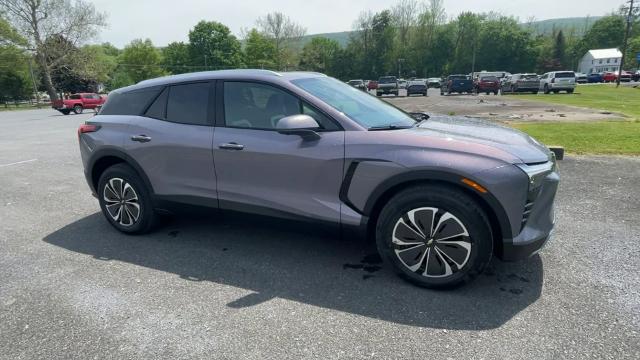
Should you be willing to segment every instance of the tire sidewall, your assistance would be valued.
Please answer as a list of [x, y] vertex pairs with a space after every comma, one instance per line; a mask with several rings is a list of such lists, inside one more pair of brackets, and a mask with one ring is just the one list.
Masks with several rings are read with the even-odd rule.
[[[393, 265], [394, 270], [405, 279], [417, 285], [433, 288], [441, 288], [452, 287], [468, 281], [478, 275], [490, 260], [493, 248], [491, 231], [486, 218], [479, 206], [473, 204], [471, 209], [465, 200], [465, 196], [447, 188], [441, 189], [433, 189], [427, 193], [422, 190], [413, 193], [404, 192], [393, 198], [381, 212], [376, 229], [376, 239], [378, 250], [383, 258]], [[428, 278], [410, 271], [400, 260], [396, 255], [392, 247], [392, 234], [396, 223], [401, 216], [409, 211], [421, 207], [433, 207], [447, 211], [457, 217], [467, 229], [472, 246], [468, 261], [463, 268], [452, 275], [445, 278]]]
[[[152, 201], [148, 190], [141, 179], [133, 169], [127, 165], [121, 164], [116, 164], [103, 172], [100, 177], [98, 184], [98, 198], [102, 212], [106, 219], [118, 230], [125, 233], [136, 234], [147, 232], [152, 227], [154, 214]], [[108, 181], [113, 178], [121, 178], [132, 186], [138, 197], [138, 202], [140, 206], [140, 214], [136, 223], [130, 226], [122, 226], [111, 217], [106, 208], [106, 203], [103, 198], [104, 188]]]

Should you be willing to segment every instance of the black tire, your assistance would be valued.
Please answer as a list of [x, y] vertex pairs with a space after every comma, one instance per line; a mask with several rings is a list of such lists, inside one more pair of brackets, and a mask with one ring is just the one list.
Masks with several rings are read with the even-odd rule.
[[496, 96], [498, 95], [498, 91], [497, 90], [492, 93]]
[[[458, 286], [471, 280], [481, 273], [490, 261], [493, 250], [492, 234], [488, 219], [481, 207], [469, 196], [459, 190], [449, 186], [437, 185], [423, 185], [408, 188], [395, 195], [385, 206], [380, 213], [376, 226], [376, 241], [378, 250], [383, 259], [392, 265], [396, 273], [406, 280], [419, 286], [430, 288], [448, 288]], [[405, 244], [394, 244], [394, 231], [397, 240], [403, 229], [411, 229], [404, 220], [411, 222], [409, 215], [412, 211], [416, 220], [419, 216], [431, 223], [427, 214], [433, 214], [432, 209], [439, 209], [435, 215], [431, 215], [432, 219], [447, 217], [445, 225], [435, 229], [430, 224], [424, 227], [430, 228], [433, 235], [431, 239], [419, 235], [412, 239], [418, 242], [425, 241], [423, 245]], [[458, 231], [466, 229], [467, 236], [460, 235], [456, 245], [450, 242], [445, 245], [437, 239], [437, 234], [442, 233], [447, 224], [448, 231]], [[461, 256], [467, 256], [460, 264], [460, 268], [453, 258], [461, 260]], [[409, 231], [404, 233], [413, 236], [418, 233]], [[399, 253], [406, 251], [404, 261]], [[468, 244], [470, 248], [462, 247], [461, 243]], [[425, 223], [418, 220], [416, 223], [421, 225]], [[398, 247], [405, 248], [396, 253]], [[432, 271], [432, 275], [425, 275], [428, 271]], [[412, 265], [403, 262], [408, 260]], [[429, 261], [434, 261], [430, 267]], [[409, 268], [415, 266], [415, 271]], [[419, 252], [421, 246], [424, 251]], [[442, 273], [438, 275], [436, 270]]]
[[538, 93], [538, 91], [532, 91], [532, 94], [537, 95]]
[[71, 110], [67, 109], [63, 109], [65, 110], [60, 110], [60, 112], [64, 115], [69, 115]]
[[73, 108], [73, 112], [76, 114], [81, 114], [83, 111], [83, 107], [80, 105], [75, 105]]
[[544, 91], [543, 89], [544, 94], [549, 94], [550, 92], [547, 84], [544, 85]]
[[558, 94], [559, 92], [559, 90], [553, 90], [554, 95], [555, 94]]
[[567, 90], [568, 95], [569, 94], [571, 94], [575, 91], [572, 89], [571, 89]]
[[[106, 219], [118, 230], [124, 233], [131, 234], [143, 234], [149, 232], [155, 224], [157, 216], [154, 210], [149, 190], [135, 170], [126, 164], [120, 163], [107, 168], [101, 175], [99, 179], [97, 191], [101, 209]], [[138, 201], [127, 202], [129, 212], [124, 213], [130, 215], [114, 217], [107, 208], [108, 201], [105, 199], [110, 197], [112, 206], [117, 207], [119, 203], [121, 212], [126, 205], [120, 200], [130, 197], [132, 193], [127, 191], [127, 183], [132, 189]], [[112, 196], [113, 192], [106, 188], [108, 184], [117, 191], [124, 188], [126, 189], [119, 192], [125, 196]], [[139, 207], [138, 216], [134, 221], [135, 211], [129, 209], [135, 209], [131, 202], [137, 203]], [[111, 210], [117, 214], [117, 209]], [[120, 189], [118, 189], [118, 182], [120, 182]], [[130, 222], [132, 224], [122, 224]], [[115, 182], [110, 183], [111, 179]], [[134, 220], [129, 221], [125, 219]]]
[[425, 92], [422, 94], [424, 97], [428, 96], [427, 92]]

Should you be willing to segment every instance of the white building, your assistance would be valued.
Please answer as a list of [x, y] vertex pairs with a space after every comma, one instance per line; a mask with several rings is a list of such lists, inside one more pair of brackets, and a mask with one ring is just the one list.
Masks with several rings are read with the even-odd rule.
[[609, 49], [599, 49], [589, 50], [582, 58], [579, 65], [578, 72], [587, 74], [594, 73], [598, 73], [610, 71], [617, 71], [619, 68], [622, 54], [617, 48], [613, 48]]

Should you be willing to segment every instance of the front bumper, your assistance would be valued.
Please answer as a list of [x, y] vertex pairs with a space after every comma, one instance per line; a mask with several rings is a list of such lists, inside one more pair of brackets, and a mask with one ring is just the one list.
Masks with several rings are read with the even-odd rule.
[[503, 239], [502, 248], [497, 256], [505, 261], [513, 261], [523, 259], [531, 256], [539, 252], [549, 241], [552, 237], [555, 224], [555, 220], [554, 201], [559, 182], [559, 174], [555, 171], [550, 173], [545, 177], [538, 194], [532, 207], [526, 218], [526, 222], [519, 234], [516, 237]]

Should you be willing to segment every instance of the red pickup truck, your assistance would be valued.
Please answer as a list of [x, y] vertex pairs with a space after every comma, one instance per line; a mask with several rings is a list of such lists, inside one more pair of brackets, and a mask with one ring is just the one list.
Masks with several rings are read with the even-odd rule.
[[55, 100], [52, 104], [52, 108], [53, 108], [61, 112], [62, 114], [67, 115], [72, 111], [76, 114], [82, 113], [84, 109], [93, 109], [97, 112], [105, 102], [107, 98], [94, 93], [79, 93], [70, 95], [64, 99]]

